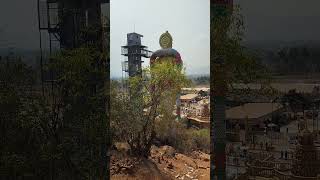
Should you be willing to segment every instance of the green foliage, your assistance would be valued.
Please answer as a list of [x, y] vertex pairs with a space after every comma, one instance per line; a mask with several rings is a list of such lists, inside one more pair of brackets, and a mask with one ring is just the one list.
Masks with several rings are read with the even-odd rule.
[[[268, 83], [270, 79], [268, 70], [261, 64], [259, 58], [253, 54], [248, 51], [248, 49], [241, 44], [243, 39], [245, 26], [244, 26], [243, 15], [242, 17], [240, 9], [237, 5], [233, 10], [233, 14], [230, 16], [215, 18], [212, 19], [211, 47], [211, 51], [213, 59], [212, 60], [214, 64], [211, 68], [211, 73], [213, 76], [213, 83], [217, 86], [223, 86], [223, 81], [229, 89], [234, 84], [241, 83], [248, 84], [254, 82], [260, 82], [264, 84]], [[221, 58], [224, 62], [221, 66], [220, 64]]]
[[32, 70], [18, 59], [9, 61], [0, 61], [0, 82], [1, 86], [0, 91], [0, 134], [1, 138], [0, 145], [0, 179], [15, 179], [27, 176], [37, 177], [41, 176], [42, 164], [41, 160], [38, 155], [40, 151], [39, 147], [42, 140], [42, 133], [38, 127], [39, 123], [37, 113], [36, 103], [40, 99], [33, 97], [30, 91], [35, 79], [34, 80], [35, 75]]
[[208, 129], [199, 129], [201, 130], [191, 129], [187, 128], [184, 122], [172, 121], [172, 118], [165, 122], [165, 119], [161, 118], [161, 121], [156, 122], [156, 125], [157, 139], [164, 144], [169, 145], [173, 147], [178, 151], [182, 152], [183, 153], [191, 153], [192, 151], [199, 150], [209, 153], [210, 151], [210, 130]]
[[192, 136], [195, 142], [197, 149], [203, 150], [207, 153], [210, 153], [210, 130], [208, 129], [202, 129], [200, 130], [196, 130], [194, 131]]
[[312, 103], [310, 99], [309, 99], [304, 95], [300, 93], [297, 93], [296, 90], [290, 90], [290, 91], [282, 96], [280, 100], [281, 100], [282, 105], [285, 107], [288, 105], [293, 112], [295, 113], [299, 112], [303, 112], [305, 109], [309, 109], [312, 105]]
[[317, 73], [320, 69], [320, 65], [318, 60], [320, 56], [319, 49], [319, 47], [315, 46], [316, 47], [309, 46], [299, 45], [297, 46], [289, 47], [285, 47], [281, 49], [279, 49], [279, 51], [272, 54], [273, 56], [269, 58], [269, 62], [268, 62], [273, 68], [273, 72], [278, 73], [290, 75], [291, 74], [302, 74]]
[[210, 83], [210, 77], [208, 76], [202, 76], [195, 78], [193, 81], [195, 85], [209, 85]]
[[52, 59], [50, 67], [53, 71], [58, 72], [57, 88], [55, 92], [58, 99], [54, 100], [53, 109], [54, 118], [52, 123], [56, 125], [52, 129], [55, 135], [54, 143], [59, 149], [58, 154], [62, 155], [70, 166], [68, 171], [73, 173], [73, 175], [79, 179], [83, 179], [103, 177], [106, 166], [106, 154], [108, 130], [107, 127], [108, 124], [106, 110], [106, 94], [104, 86], [106, 82], [106, 72], [101, 60], [99, 51], [95, 49], [85, 48], [77, 49], [63, 52]]
[[133, 154], [141, 156], [148, 156], [154, 139], [156, 137], [155, 120], [164, 118], [169, 121], [163, 121], [170, 124], [170, 121], [174, 121], [173, 110], [176, 96], [180, 89], [189, 82], [186, 77], [182, 68], [172, 63], [172, 59], [169, 58], [155, 64], [150, 68], [144, 69], [144, 77], [131, 77], [129, 80], [130, 93], [126, 92], [122, 92], [120, 88], [114, 82], [113, 85], [111, 98], [111, 127], [113, 130], [115, 137], [118, 141], [127, 141]]
[[112, 131], [113, 137], [113, 141], [130, 141], [130, 139], [136, 135], [134, 133], [141, 131], [144, 121], [142, 118], [142, 112], [138, 111], [139, 108], [141, 110], [142, 105], [135, 101], [130, 100], [129, 94], [125, 92], [122, 92], [120, 85], [113, 81], [111, 84], [111, 119], [110, 126]]
[[[53, 92], [54, 96], [42, 96], [38, 89], [41, 89], [30, 79], [34, 73], [24, 65], [14, 62], [11, 69], [2, 63], [0, 67], [4, 77], [11, 77], [1, 79], [1, 83], [4, 88], [0, 88], [0, 100], [1, 112], [0, 131], [1, 135], [0, 158], [1, 179], [19, 179], [28, 177], [32, 179], [102, 179], [108, 175], [106, 154], [108, 143], [107, 138], [109, 134], [106, 110], [106, 94], [104, 90], [105, 79], [106, 74], [104, 66], [101, 66], [99, 55], [96, 50], [87, 48], [83, 48], [63, 52], [53, 57], [48, 68], [56, 72], [57, 78]], [[31, 86], [34, 91], [28, 91]]]

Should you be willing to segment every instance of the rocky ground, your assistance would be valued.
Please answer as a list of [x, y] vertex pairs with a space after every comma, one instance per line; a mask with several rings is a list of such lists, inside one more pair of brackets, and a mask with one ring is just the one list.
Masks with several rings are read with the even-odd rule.
[[173, 147], [167, 146], [163, 146], [159, 147], [153, 146], [151, 150], [151, 154], [148, 159], [142, 158], [131, 157], [127, 154], [125, 150], [116, 150], [112, 152], [111, 165], [110, 172], [111, 170], [111, 180], [129, 180], [134, 179], [145, 180], [168, 180], [172, 179], [191, 180], [205, 180], [210, 179], [210, 156], [207, 154], [199, 151], [195, 151], [188, 155], [177, 153]]

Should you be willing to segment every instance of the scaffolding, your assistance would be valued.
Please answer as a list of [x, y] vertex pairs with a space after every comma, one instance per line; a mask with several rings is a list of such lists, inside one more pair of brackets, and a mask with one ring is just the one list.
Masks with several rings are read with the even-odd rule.
[[146, 58], [150, 58], [152, 54], [152, 51], [149, 51], [147, 46], [142, 45], [141, 42], [141, 37], [144, 37], [143, 36], [139, 34], [134, 32], [135, 33], [128, 33], [127, 36], [127, 45], [123, 46], [121, 46], [121, 55], [125, 57], [126, 59], [127, 60], [121, 62], [122, 66], [122, 87], [125, 91], [128, 89], [127, 80], [128, 77], [133, 77], [137, 76], [140, 77], [144, 77], [142, 69], [142, 63], [144, 62], [141, 57]]
[[[85, 43], [96, 42], [98, 41], [99, 34], [83, 37], [81, 32], [83, 29], [92, 25], [96, 25], [97, 21], [102, 21], [100, 5], [103, 3], [109, 3], [109, 0], [80, 0], [76, 1], [60, 0], [37, 0], [39, 33], [40, 43], [40, 65], [41, 71], [42, 93], [44, 95], [53, 95], [53, 90], [55, 85], [57, 74], [51, 70], [45, 71], [44, 66], [48, 63], [51, 56], [54, 52], [58, 52], [62, 49], [71, 49], [79, 47]], [[51, 84], [51, 90], [47, 89]], [[103, 44], [102, 46], [102, 52], [103, 50]]]

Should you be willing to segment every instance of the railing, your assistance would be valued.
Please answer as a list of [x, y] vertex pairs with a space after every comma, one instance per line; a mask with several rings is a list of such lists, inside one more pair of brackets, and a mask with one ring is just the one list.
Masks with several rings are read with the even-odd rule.
[[42, 0], [38, 0], [38, 16], [39, 20], [38, 18], [39, 28], [42, 29], [48, 29], [49, 24], [48, 15], [48, 10], [47, 1]]
[[140, 55], [147, 58], [151, 57], [152, 53], [153, 52], [146, 49], [141, 48], [139, 49], [134, 49], [133, 51], [129, 51], [128, 47], [126, 46], [127, 47], [122, 47], [121, 50], [121, 54], [126, 56], [130, 54], [135, 55]]
[[122, 64], [122, 71], [128, 72], [129, 68], [128, 67], [128, 61], [123, 61]]
[[249, 174], [247, 173], [243, 173], [245, 174], [241, 174], [234, 180], [248, 180], [249, 178]]
[[[284, 173], [286, 172], [281, 172], [280, 167], [282, 165], [286, 166], [285, 168], [288, 170], [292, 168], [291, 164], [289, 163], [269, 162], [260, 162], [263, 163], [258, 165], [253, 165], [247, 164], [248, 170], [248, 174], [251, 176], [255, 176], [268, 177], [266, 178], [276, 177], [280, 179], [278, 180], [317, 180], [317, 177], [303, 177]], [[264, 167], [266, 166], [272, 166], [270, 167]], [[273, 165], [273, 166], [270, 165], [274, 164]]]
[[[274, 159], [273, 155], [268, 152], [249, 152], [246, 158], [245, 166], [247, 170], [248, 171], [244, 174], [238, 177], [237, 180], [247, 179], [251, 179], [248, 177], [254, 178], [257, 176], [269, 178], [273, 178], [275, 177], [279, 179], [280, 180], [317, 180], [317, 177], [306, 177], [296, 176], [289, 173], [292, 169], [292, 159], [287, 161], [288, 162], [275, 162], [273, 161]], [[239, 165], [242, 160], [239, 156], [237, 160], [238, 162], [232, 162], [234, 157], [230, 156], [227, 156], [227, 164], [233, 165], [231, 164]], [[319, 175], [318, 180], [320, 180], [320, 176]]]
[[38, 0], [38, 6], [39, 24], [39, 28], [45, 30], [43, 29], [48, 29], [48, 30], [56, 28], [56, 27], [59, 23], [59, 9], [58, 4], [56, 0]]
[[145, 49], [143, 49], [142, 48], [141, 53], [143, 56], [148, 58], [151, 57], [151, 56], [153, 52]]
[[270, 153], [265, 151], [261, 151], [259, 152], [249, 152], [249, 156], [254, 157], [256, 159], [264, 160], [265, 159], [269, 157], [270, 157]]
[[243, 167], [245, 167], [244, 161], [245, 163], [246, 159], [246, 158], [238, 156], [226, 156], [226, 164], [230, 166], [243, 166], [240, 164], [244, 164]]

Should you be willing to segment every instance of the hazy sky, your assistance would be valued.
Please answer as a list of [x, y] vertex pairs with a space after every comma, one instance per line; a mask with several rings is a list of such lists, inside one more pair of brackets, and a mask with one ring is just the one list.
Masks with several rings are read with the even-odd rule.
[[[143, 44], [148, 45], [150, 50], [154, 51], [160, 48], [158, 44], [158, 39], [161, 34], [167, 30], [172, 34], [174, 41], [173, 47], [180, 52], [189, 72], [201, 73], [209, 69], [208, 55], [209, 41], [208, 37], [209, 25], [209, 0], [111, 0], [111, 15], [112, 35], [111, 39], [112, 67], [111, 71], [117, 74], [121, 73], [120, 65], [123, 58], [120, 54], [120, 46], [126, 44], [126, 33], [133, 31], [135, 26], [135, 31], [144, 35]], [[234, 0], [241, 5], [247, 29], [246, 34], [246, 40], [283, 40], [287, 41], [304, 40], [320, 40], [320, 0]], [[37, 18], [37, 0], [0, 0], [0, 49], [10, 46], [23, 49], [30, 49], [37, 50], [39, 47], [39, 36]], [[106, 13], [105, 8], [102, 12]]]
[[38, 36], [37, 7], [37, 0], [1, 0], [0, 3], [0, 47], [15, 46], [21, 48], [30, 48], [34, 49], [39, 47], [38, 42]]
[[[0, 48], [6, 48], [9, 46], [15, 47], [19, 49], [38, 50], [39, 48], [39, 40], [38, 19], [37, 4], [37, 0], [0, 0]], [[107, 14], [107, 6], [102, 4], [102, 13]]]
[[[121, 61], [125, 61], [125, 57], [121, 56], [121, 46], [126, 44], [126, 34], [134, 31], [143, 35], [142, 44], [148, 46], [149, 50], [154, 51], [160, 49], [159, 38], [161, 34], [168, 30], [173, 38], [173, 48], [177, 50], [181, 55], [188, 74], [208, 74], [210, 65], [210, 55], [209, 51], [210, 47], [209, 26], [210, 23], [209, 18], [209, 0], [203, 0], [195, 2], [194, 0], [111, 0], [111, 39], [111, 76], [121, 76]], [[145, 61], [143, 65], [146, 66], [149, 64], [149, 59], [144, 59]]]
[[283, 41], [302, 40], [320, 40], [320, 10], [319, 12], [320, 4], [320, 0], [235, 0], [236, 3], [240, 3], [245, 20], [246, 26], [246, 38], [249, 40], [279, 40]]

